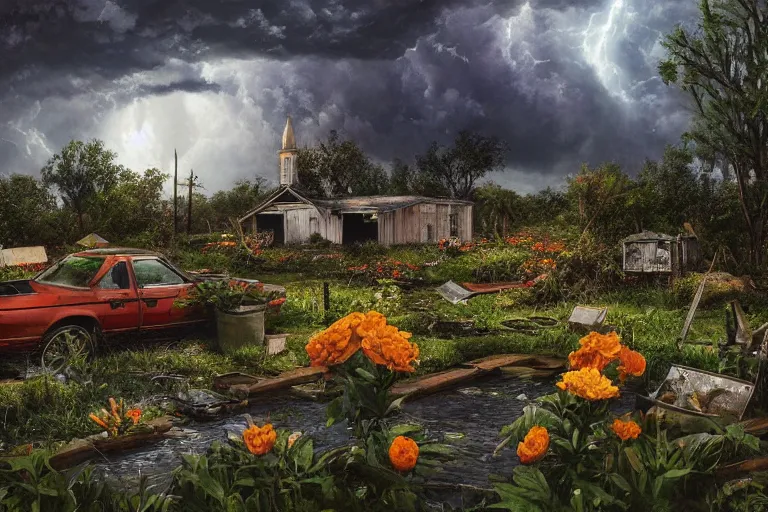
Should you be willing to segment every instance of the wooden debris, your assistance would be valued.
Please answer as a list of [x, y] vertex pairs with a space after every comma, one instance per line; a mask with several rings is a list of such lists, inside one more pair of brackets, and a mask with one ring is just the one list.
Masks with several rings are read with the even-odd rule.
[[718, 476], [725, 477], [732, 477], [736, 475], [754, 472], [768, 471], [768, 457], [764, 456], [731, 464], [718, 469], [717, 472]]
[[228, 389], [233, 386], [238, 385], [251, 385], [259, 382], [264, 379], [238, 372], [233, 372], [225, 374], [214, 376], [213, 382], [216, 389]]
[[329, 370], [325, 367], [306, 367], [286, 372], [274, 378], [264, 379], [256, 383], [250, 384], [243, 384], [232, 386], [231, 390], [240, 396], [243, 392], [250, 396], [263, 393], [286, 389], [296, 385], [305, 384], [318, 380]]
[[492, 371], [503, 367], [515, 365], [521, 365], [526, 364], [536, 359], [536, 356], [528, 354], [503, 354], [490, 356], [469, 362], [465, 365], [473, 367], [485, 372]]
[[746, 433], [760, 437], [768, 433], [768, 417], [761, 417], [759, 418], [755, 418], [743, 421], [740, 423], [744, 428]]
[[461, 283], [461, 286], [467, 290], [476, 294], [485, 294], [494, 293], [510, 289], [522, 288], [526, 288], [526, 284], [523, 282], [501, 282], [497, 283]]
[[393, 386], [391, 393], [395, 396], [401, 396], [405, 395], [414, 396], [423, 396], [437, 392], [474, 378], [483, 373], [482, 369], [476, 368], [462, 368], [437, 373], [418, 378], [414, 380], [398, 383]]
[[151, 429], [150, 431], [131, 434], [116, 438], [107, 438], [100, 436], [93, 436], [89, 438], [74, 441], [50, 458], [51, 467], [57, 470], [67, 469], [96, 456], [107, 453], [122, 452], [143, 446], [161, 439], [172, 429], [172, 419], [168, 417], [161, 417], [146, 423]]

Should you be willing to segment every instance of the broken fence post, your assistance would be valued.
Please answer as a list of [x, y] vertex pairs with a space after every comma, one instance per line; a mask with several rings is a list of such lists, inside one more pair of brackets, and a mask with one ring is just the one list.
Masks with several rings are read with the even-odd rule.
[[324, 281], [323, 286], [323, 302], [324, 320], [327, 325], [330, 314], [330, 298], [329, 283]]

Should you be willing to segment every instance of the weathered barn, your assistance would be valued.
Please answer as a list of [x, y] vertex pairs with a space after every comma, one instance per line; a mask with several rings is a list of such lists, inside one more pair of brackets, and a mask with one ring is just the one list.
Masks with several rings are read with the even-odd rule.
[[463, 241], [471, 240], [473, 235], [473, 203], [466, 201], [415, 196], [375, 196], [332, 199], [314, 199], [305, 197], [297, 187], [298, 175], [296, 168], [296, 156], [297, 150], [290, 117], [284, 131], [282, 148], [279, 153], [280, 163], [280, 188], [264, 201], [240, 218], [240, 222], [246, 232], [273, 231], [275, 243], [282, 244], [304, 243], [316, 234], [333, 243], [342, 244], [370, 241], [377, 241], [384, 245], [410, 244], [435, 242], [442, 238], [456, 237]]
[[700, 253], [698, 239], [694, 236], [684, 236], [680, 235], [676, 237], [647, 231], [629, 236], [622, 241], [623, 265], [623, 271], [630, 273], [669, 274], [680, 275], [686, 271], [694, 268], [700, 263]]

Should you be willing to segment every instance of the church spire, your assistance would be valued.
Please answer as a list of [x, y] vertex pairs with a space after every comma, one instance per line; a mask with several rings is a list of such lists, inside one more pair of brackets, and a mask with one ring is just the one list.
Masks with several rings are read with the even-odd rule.
[[297, 157], [298, 150], [297, 148], [291, 119], [289, 115], [286, 123], [282, 139], [282, 147], [278, 153], [279, 157], [279, 169], [280, 185], [285, 186], [292, 186], [298, 184]]
[[294, 133], [291, 118], [292, 117], [288, 116], [286, 124], [284, 130], [282, 138], [282, 150], [292, 150], [296, 149], [296, 145]]

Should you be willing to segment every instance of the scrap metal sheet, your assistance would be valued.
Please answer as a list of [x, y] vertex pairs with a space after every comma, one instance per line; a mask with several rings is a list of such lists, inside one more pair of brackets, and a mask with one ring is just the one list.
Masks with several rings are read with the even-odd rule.
[[476, 294], [474, 292], [470, 291], [457, 284], [452, 281], [449, 281], [437, 288], [437, 292], [445, 299], [454, 304], [461, 302]]

